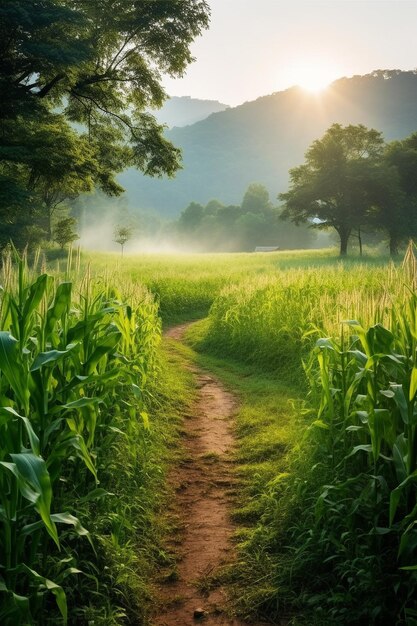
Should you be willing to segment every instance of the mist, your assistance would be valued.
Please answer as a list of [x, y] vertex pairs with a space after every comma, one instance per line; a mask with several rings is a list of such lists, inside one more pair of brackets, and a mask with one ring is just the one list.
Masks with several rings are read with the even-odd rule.
[[[153, 254], [187, 254], [204, 251], [202, 246], [192, 245], [185, 241], [180, 241], [173, 235], [169, 236], [165, 231], [170, 229], [170, 223], [159, 223], [159, 228], [149, 228], [149, 216], [129, 216], [126, 220], [126, 210], [121, 217], [119, 212], [103, 210], [98, 204], [88, 215], [84, 214], [80, 220], [78, 245], [84, 250], [102, 252], [121, 252], [121, 245], [115, 241], [115, 230], [121, 222], [120, 217], [125, 220], [125, 224], [129, 226], [132, 230], [131, 238], [124, 244], [124, 254], [134, 254], [138, 253]], [[98, 213], [102, 214], [98, 220]]]
[[126, 234], [123, 253], [130, 254], [140, 253], [173, 254], [230, 252], [251, 252], [260, 246], [275, 247], [281, 249], [304, 249], [326, 247], [332, 243], [326, 233], [319, 233], [308, 224], [297, 226], [281, 219], [281, 209], [272, 205], [267, 189], [259, 183], [251, 183], [246, 191], [239, 205], [225, 205], [215, 198], [204, 205], [197, 202], [190, 202], [176, 219], [169, 220], [151, 211], [130, 208], [125, 197], [109, 198], [99, 193], [80, 199], [74, 208], [79, 224], [80, 246], [87, 250], [107, 252], [121, 252], [121, 246], [115, 233], [120, 229]]

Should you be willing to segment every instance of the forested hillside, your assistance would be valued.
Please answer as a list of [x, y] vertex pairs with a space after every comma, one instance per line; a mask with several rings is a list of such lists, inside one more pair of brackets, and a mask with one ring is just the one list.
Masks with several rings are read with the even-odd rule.
[[193, 124], [206, 118], [213, 113], [223, 111], [229, 107], [227, 105], [215, 100], [204, 100], [188, 96], [178, 97], [169, 97], [161, 109], [153, 110], [152, 113], [157, 119], [159, 123], [165, 124], [170, 127], [181, 127]]
[[183, 150], [183, 168], [174, 179], [150, 179], [133, 170], [128, 170], [119, 176], [120, 183], [126, 188], [131, 208], [154, 209], [165, 215], [177, 215], [191, 200], [204, 203], [215, 197], [225, 203], [238, 203], [249, 183], [256, 181], [265, 185], [274, 198], [277, 193], [286, 191], [288, 184], [288, 170], [300, 163], [309, 144], [323, 133], [332, 123], [361, 124], [381, 130], [386, 141], [406, 137], [417, 129], [417, 72], [381, 71], [367, 75], [337, 80], [323, 94], [315, 95], [294, 87], [212, 115], [205, 120], [184, 128], [174, 128], [166, 133], [170, 140]]

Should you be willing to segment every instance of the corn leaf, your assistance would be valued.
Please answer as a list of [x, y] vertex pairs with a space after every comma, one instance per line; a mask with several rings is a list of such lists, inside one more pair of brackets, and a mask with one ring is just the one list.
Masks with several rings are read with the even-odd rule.
[[21, 453], [19, 454], [10, 454], [13, 462], [10, 466], [14, 465], [14, 469], [10, 468], [18, 480], [19, 489], [24, 497], [33, 503], [41, 517], [49, 534], [59, 548], [59, 541], [56, 527], [50, 516], [50, 510], [52, 498], [52, 490], [50, 478], [45, 462], [41, 457], [28, 453]]
[[54, 595], [58, 607], [63, 618], [64, 624], [67, 624], [68, 615], [66, 595], [62, 587], [54, 582], [45, 577], [40, 575], [34, 570], [25, 565], [23, 565], [19, 568], [29, 574], [34, 581], [43, 586]]
[[37, 371], [42, 367], [46, 365], [53, 365], [59, 360], [63, 358], [68, 354], [75, 344], [73, 344], [72, 348], [62, 351], [55, 350], [51, 350], [46, 352], [40, 352], [35, 359], [30, 369], [31, 372]]
[[18, 347], [19, 343], [9, 332], [1, 331], [0, 334], [0, 370], [2, 371], [10, 385], [25, 408], [27, 407], [29, 399], [29, 393], [27, 385], [26, 387], [24, 376], [22, 376], [22, 370], [19, 366], [19, 352]]

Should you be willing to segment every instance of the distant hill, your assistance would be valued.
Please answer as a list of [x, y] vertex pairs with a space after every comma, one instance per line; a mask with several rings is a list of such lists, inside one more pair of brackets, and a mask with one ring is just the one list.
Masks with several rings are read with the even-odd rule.
[[223, 111], [229, 106], [215, 100], [204, 100], [192, 98], [188, 96], [183, 97], [172, 97], [165, 102], [164, 106], [160, 109], [152, 112], [159, 122], [166, 124], [170, 127], [181, 127], [191, 125], [208, 117], [210, 114]]
[[214, 197], [225, 203], [239, 203], [249, 183], [256, 181], [266, 185], [274, 199], [278, 193], [287, 190], [289, 169], [303, 161], [305, 151], [313, 140], [322, 136], [325, 130], [333, 123], [350, 124], [362, 124], [382, 131], [386, 140], [404, 137], [417, 130], [417, 73], [385, 70], [366, 75], [339, 79], [318, 97], [295, 87], [211, 115], [204, 120], [183, 128], [174, 128], [166, 133], [175, 145], [183, 149], [183, 168], [173, 180], [147, 178], [135, 171], [129, 170], [120, 175], [121, 184], [126, 188], [129, 205], [133, 208], [152, 209], [165, 216], [175, 216], [193, 200], [204, 204]]

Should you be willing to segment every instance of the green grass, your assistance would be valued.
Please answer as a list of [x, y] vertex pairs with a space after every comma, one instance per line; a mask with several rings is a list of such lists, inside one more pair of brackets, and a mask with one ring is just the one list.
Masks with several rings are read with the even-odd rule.
[[238, 283], [225, 286], [215, 298], [202, 332], [196, 341], [199, 350], [221, 357], [232, 358], [240, 362], [252, 363], [265, 372], [273, 372], [289, 382], [302, 381], [303, 377], [301, 364], [308, 356], [318, 336], [322, 334], [334, 336], [339, 334], [344, 320], [359, 319], [363, 324], [387, 320], [393, 303], [404, 298], [406, 291], [404, 286], [405, 276], [403, 270], [390, 264], [378, 266], [360, 264], [346, 267], [337, 263], [323, 272], [315, 268], [280, 270], [260, 276], [253, 274], [242, 277]]
[[[415, 282], [415, 261], [409, 255], [406, 267], [337, 264], [323, 272], [316, 268], [283, 270], [278, 276], [249, 277], [221, 291], [211, 307], [208, 319], [194, 326], [188, 335], [190, 342], [227, 381], [230, 369], [240, 374], [231, 384], [242, 391], [243, 406], [238, 419], [245, 429], [239, 432], [239, 458], [249, 489], [236, 513], [238, 521], [255, 525], [242, 546], [239, 588], [252, 591], [239, 597], [244, 615], [254, 609], [275, 619], [282, 611], [295, 612], [295, 623], [340, 624], [415, 624], [416, 552], [415, 461], [417, 457], [415, 427], [415, 391], [417, 387], [415, 361], [417, 300], [410, 289]], [[275, 415], [280, 397], [298, 401], [299, 420], [285, 421], [281, 433], [274, 419], [266, 419], [265, 406]], [[301, 365], [302, 358], [308, 365], [308, 381]], [[343, 320], [359, 319], [362, 325]], [[306, 398], [305, 408], [299, 399]]]
[[89, 620], [97, 624], [118, 626], [125, 623], [147, 624], [156, 600], [153, 581], [160, 570], [174, 567], [173, 557], [166, 549], [166, 544], [173, 531], [172, 521], [165, 513], [174, 496], [167, 480], [170, 468], [178, 462], [181, 455], [179, 444], [184, 413], [188, 411], [194, 396], [194, 391], [190, 373], [184, 368], [182, 359], [164, 345], [159, 348], [158, 359], [158, 376], [150, 382], [150, 398], [148, 403], [149, 429], [143, 432], [132, 449], [132, 442], [121, 440], [114, 451], [113, 470], [108, 487], [117, 494], [122, 514], [117, 524], [116, 508], [110, 505], [107, 515], [97, 521], [95, 535], [99, 548], [99, 565], [101, 569], [101, 593], [107, 591], [105, 598], [99, 597], [94, 602], [94, 594], [89, 587], [77, 592], [77, 602], [82, 601], [86, 594], [90, 596], [90, 606], [73, 612], [72, 620], [76, 623], [85, 623]]
[[[321, 273], [322, 269], [336, 271], [344, 268], [347, 275], [352, 268], [359, 275], [363, 266], [369, 272], [374, 268], [385, 268], [391, 261], [385, 256], [381, 256], [371, 249], [361, 258], [353, 256], [341, 261], [335, 249], [294, 251], [282, 251], [271, 253], [258, 253], [159, 255], [145, 254], [127, 255], [122, 259], [120, 255], [115, 253], [83, 253], [81, 260], [83, 266], [90, 264], [95, 275], [104, 276], [109, 280], [130, 284], [141, 284], [147, 286], [160, 303], [160, 313], [165, 324], [206, 316], [210, 307], [222, 289], [237, 285], [248, 279], [272, 281], [286, 275], [300, 274], [307, 270], [311, 273]], [[51, 267], [56, 268], [56, 262], [52, 262]]]

